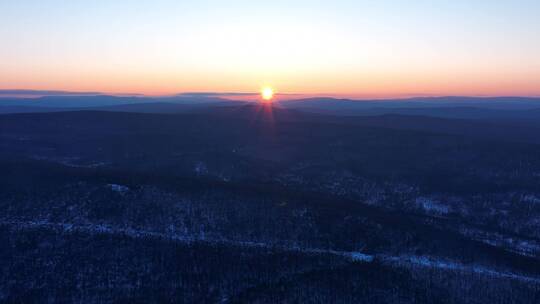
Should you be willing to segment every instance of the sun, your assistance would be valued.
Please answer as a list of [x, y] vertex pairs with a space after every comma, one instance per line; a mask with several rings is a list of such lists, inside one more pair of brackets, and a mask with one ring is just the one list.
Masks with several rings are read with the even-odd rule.
[[261, 91], [261, 96], [263, 100], [268, 101], [272, 100], [274, 95], [274, 91], [273, 88], [269, 87], [263, 87]]

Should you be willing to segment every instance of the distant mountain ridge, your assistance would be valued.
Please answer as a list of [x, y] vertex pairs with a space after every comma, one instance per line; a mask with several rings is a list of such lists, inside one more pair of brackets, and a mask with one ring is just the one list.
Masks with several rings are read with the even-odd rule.
[[160, 103], [183, 104], [220, 103], [233, 100], [224, 99], [219, 97], [193, 96], [150, 97], [131, 96], [125, 97], [121, 96], [103, 95], [94, 95], [92, 96], [45, 96], [37, 98], [0, 98], [0, 107], [9, 106], [27, 106], [38, 107], [61, 108], [84, 108], [126, 105]]
[[[501, 119], [517, 121], [531, 121], [540, 120], [540, 98], [531, 97], [422, 97], [403, 99], [383, 99], [379, 100], [371, 99], [360, 100], [348, 99], [340, 99], [329, 97], [317, 97], [274, 101], [273, 107], [283, 109], [339, 116], [375, 116], [391, 114], [398, 115], [428, 116], [433, 117], [457, 119]], [[217, 106], [221, 107], [253, 104], [254, 102], [243, 100], [236, 100], [234, 95], [220, 96], [216, 94], [206, 94], [198, 93], [161, 97], [96, 95], [72, 95], [44, 96], [37, 98], [12, 98], [0, 97], [0, 114], [54, 112], [72, 110], [89, 110], [152, 113], [177, 113]]]
[[316, 97], [286, 100], [279, 102], [280, 105], [286, 107], [343, 107], [359, 109], [359, 108], [378, 107], [423, 107], [446, 106], [472, 106], [505, 107], [509, 106], [518, 107], [540, 107], [540, 97], [470, 97], [448, 96], [446, 97], [417, 97], [401, 99], [344, 99], [328, 97]]

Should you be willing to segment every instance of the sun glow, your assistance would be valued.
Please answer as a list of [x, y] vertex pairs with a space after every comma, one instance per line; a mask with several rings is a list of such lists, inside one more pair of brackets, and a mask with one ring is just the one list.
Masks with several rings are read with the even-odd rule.
[[261, 96], [263, 100], [268, 101], [272, 100], [273, 96], [274, 96], [274, 92], [273, 88], [269, 87], [263, 87], [261, 91]]

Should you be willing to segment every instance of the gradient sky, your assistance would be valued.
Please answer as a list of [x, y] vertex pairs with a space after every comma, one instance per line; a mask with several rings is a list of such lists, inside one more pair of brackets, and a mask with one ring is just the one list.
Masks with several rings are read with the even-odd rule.
[[540, 96], [540, 0], [501, 0], [335, 1], [254, 1], [162, 1], [98, 0], [94, 1], [0, 0], [0, 89], [22, 89], [92, 91], [121, 93], [167, 94], [198, 91], [229, 92], [254, 92], [264, 85], [272, 85], [279, 92], [367, 97], [389, 97], [419, 95], [507, 95]]

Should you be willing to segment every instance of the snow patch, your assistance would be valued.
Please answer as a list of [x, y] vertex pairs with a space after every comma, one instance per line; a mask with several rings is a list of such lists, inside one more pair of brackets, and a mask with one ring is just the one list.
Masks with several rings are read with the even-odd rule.
[[199, 176], [200, 176], [208, 174], [209, 171], [208, 168], [204, 162], [200, 161], [196, 163], [194, 167], [194, 171], [198, 177]]
[[128, 192], [130, 190], [129, 187], [123, 185], [117, 184], [108, 184], [107, 186], [113, 191], [115, 192], [122, 193]]
[[526, 203], [539, 204], [540, 204], [540, 197], [537, 196], [532, 194], [527, 194], [522, 197], [522, 202]]
[[425, 211], [429, 213], [440, 214], [440, 215], [449, 213], [449, 207], [433, 199], [425, 197], [417, 197], [415, 201], [416, 205], [422, 207]]

